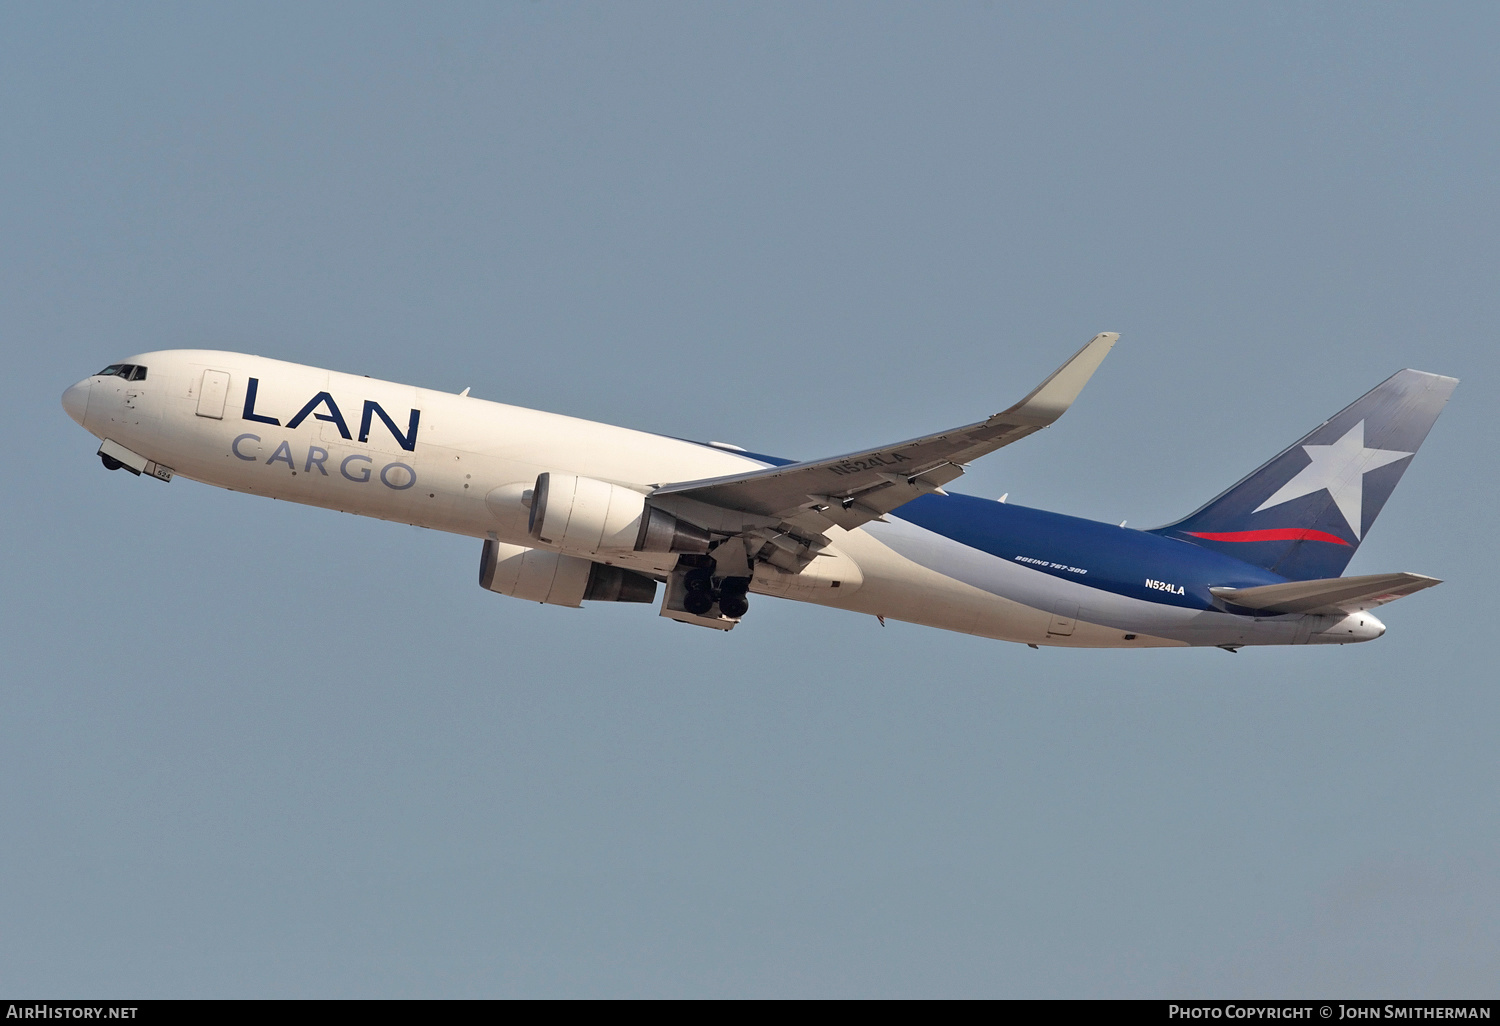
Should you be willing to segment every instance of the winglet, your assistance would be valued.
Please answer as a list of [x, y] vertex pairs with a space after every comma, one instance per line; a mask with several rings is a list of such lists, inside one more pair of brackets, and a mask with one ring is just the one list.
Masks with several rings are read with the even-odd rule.
[[1099, 333], [1016, 405], [990, 418], [991, 421], [1021, 422], [1043, 426], [1049, 425], [1059, 418], [1074, 402], [1119, 337], [1118, 332]]

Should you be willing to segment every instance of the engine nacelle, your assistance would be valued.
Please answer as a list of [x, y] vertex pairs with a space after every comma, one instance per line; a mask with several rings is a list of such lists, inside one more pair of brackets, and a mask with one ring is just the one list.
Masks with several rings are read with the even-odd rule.
[[486, 540], [482, 552], [479, 580], [482, 587], [494, 592], [530, 601], [576, 607], [584, 601], [651, 602], [655, 600], [656, 580], [622, 567], [605, 565], [569, 555]]
[[539, 475], [532, 491], [528, 528], [529, 534], [540, 542], [573, 552], [589, 553], [615, 551], [689, 552], [706, 553], [711, 539], [708, 532], [647, 505], [646, 495], [631, 489], [590, 478], [560, 473], [546, 472]]

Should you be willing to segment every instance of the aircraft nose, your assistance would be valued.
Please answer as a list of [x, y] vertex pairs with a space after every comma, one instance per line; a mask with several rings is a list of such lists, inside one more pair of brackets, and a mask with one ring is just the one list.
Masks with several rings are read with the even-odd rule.
[[89, 394], [92, 384], [91, 379], [86, 379], [66, 389], [61, 400], [63, 408], [74, 421], [83, 426], [87, 409]]

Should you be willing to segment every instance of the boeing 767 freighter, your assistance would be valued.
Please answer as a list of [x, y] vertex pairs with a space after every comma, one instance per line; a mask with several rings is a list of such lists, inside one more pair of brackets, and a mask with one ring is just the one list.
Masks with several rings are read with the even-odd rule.
[[715, 442], [699, 443], [399, 384], [238, 353], [178, 349], [135, 355], [67, 388], [61, 403], [71, 417], [98, 438], [103, 466], [167, 482], [177, 475], [225, 488], [481, 538], [479, 581], [487, 590], [531, 601], [576, 607], [587, 601], [652, 602], [663, 583], [662, 616], [727, 632], [746, 615], [753, 592], [1031, 645], [1126, 648], [1350, 643], [1378, 638], [1386, 630], [1370, 609], [1440, 582], [1412, 572], [1340, 577], [1456, 386], [1455, 378], [1403, 369], [1194, 513], [1163, 527], [1142, 531], [946, 491], [972, 461], [1052, 424], [1069, 408], [1119, 336], [1103, 332], [1019, 402], [981, 422], [825, 460], [790, 461]]

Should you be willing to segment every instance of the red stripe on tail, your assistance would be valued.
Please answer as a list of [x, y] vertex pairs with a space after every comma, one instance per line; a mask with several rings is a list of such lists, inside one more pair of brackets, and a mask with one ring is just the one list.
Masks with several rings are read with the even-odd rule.
[[1187, 532], [1190, 536], [1207, 540], [1227, 542], [1243, 542], [1301, 540], [1314, 540], [1350, 546], [1350, 542], [1329, 533], [1310, 529], [1287, 528], [1250, 531], [1216, 533], [1200, 532]]

